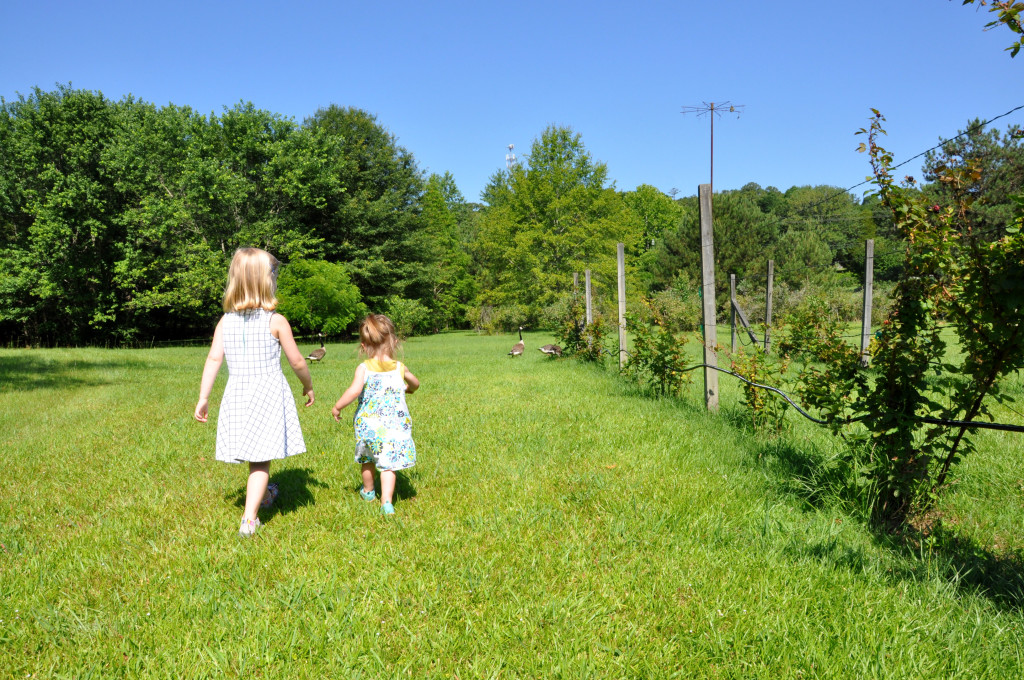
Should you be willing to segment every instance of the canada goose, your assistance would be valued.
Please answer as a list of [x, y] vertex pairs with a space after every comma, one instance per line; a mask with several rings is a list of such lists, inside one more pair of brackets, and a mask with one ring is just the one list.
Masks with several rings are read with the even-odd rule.
[[522, 355], [525, 347], [522, 337], [522, 332], [523, 328], [521, 325], [519, 328], [519, 342], [514, 345], [512, 349], [508, 354], [508, 355], [513, 357]]
[[310, 361], [317, 362], [321, 361], [324, 357], [326, 353], [323, 340], [324, 334], [319, 332], [320, 339], [320, 348], [313, 351], [305, 358]]
[[537, 349], [547, 355], [552, 356], [561, 356], [562, 350], [560, 346], [552, 344], [547, 344]]

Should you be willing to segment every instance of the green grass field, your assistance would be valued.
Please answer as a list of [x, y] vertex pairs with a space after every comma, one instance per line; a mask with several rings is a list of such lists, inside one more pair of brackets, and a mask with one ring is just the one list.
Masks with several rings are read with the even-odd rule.
[[[942, 502], [943, 540], [914, 550], [873, 534], [853, 515], [802, 492], [797, 476], [837, 446], [823, 431], [790, 413], [791, 428], [777, 441], [745, 430], [736, 380], [721, 376], [722, 413], [703, 413], [699, 371], [689, 394], [678, 400], [647, 398], [608, 369], [546, 358], [534, 349], [552, 338], [528, 332], [526, 356], [509, 359], [510, 338], [457, 333], [409, 340], [404, 357], [424, 385], [410, 400], [420, 463], [399, 477], [395, 517], [383, 518], [358, 496], [358, 467], [352, 460], [351, 425], [332, 421], [329, 407], [349, 383], [357, 361], [354, 345], [329, 345], [326, 361], [312, 367], [318, 403], [300, 413], [309, 452], [271, 467], [282, 494], [255, 541], [237, 537], [246, 470], [214, 462], [215, 425], [192, 420], [206, 348], [131, 350], [0, 350], [0, 439], [5, 454], [0, 489], [0, 677], [21, 678], [860, 678], [1011, 678], [1024, 676], [1024, 469], [1024, 436], [989, 431], [978, 435], [979, 451], [958, 468], [955, 488]], [[1018, 412], [997, 406], [997, 420], [1020, 423]], [[1024, 397], [1019, 376], [1007, 391]], [[214, 406], [225, 381], [225, 369], [214, 392]]]

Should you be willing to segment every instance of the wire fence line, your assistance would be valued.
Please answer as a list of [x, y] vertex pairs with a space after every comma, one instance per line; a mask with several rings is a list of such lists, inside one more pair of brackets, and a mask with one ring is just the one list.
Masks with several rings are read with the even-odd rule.
[[[207, 345], [212, 342], [213, 334], [212, 331], [209, 336], [205, 337], [170, 340], [159, 340], [141, 341], [129, 346], [136, 349], [155, 348], [190, 347]], [[304, 335], [292, 335], [297, 342], [308, 342], [319, 343], [321, 339], [325, 341], [332, 339], [327, 337], [321, 338], [318, 334], [308, 334]]]
[[[730, 278], [730, 290], [728, 307], [732, 310], [732, 332], [733, 352], [737, 344], [742, 348], [754, 347], [767, 349], [767, 339], [771, 325], [768, 320], [772, 312], [765, 310], [765, 334], [758, 336], [751, 331], [752, 324], [748, 322], [738, 300], [740, 286], [734, 273]], [[864, 286], [844, 292], [848, 295], [864, 295], [864, 308], [862, 318], [863, 330], [860, 334], [840, 333], [834, 336], [843, 339], [859, 339], [861, 343], [861, 365], [867, 367], [867, 346], [875, 333], [869, 317], [871, 309], [866, 293], [873, 290], [873, 267], [875, 258], [871, 241], [866, 241], [865, 248]], [[812, 415], [781, 389], [753, 381], [733, 371], [708, 363], [702, 362], [680, 370], [687, 372], [702, 368], [731, 375], [754, 388], [768, 391], [784, 399], [804, 417], [818, 424], [830, 424], [830, 422]], [[950, 419], [921, 416], [913, 419], [918, 422], [940, 426], [967, 429], [987, 429], [1011, 432], [1024, 432], [1024, 426], [1014, 424]], [[705, 395], [709, 409], [717, 409], [717, 386], [711, 393], [706, 373]], [[743, 275], [743, 279], [751, 279], [759, 282], [773, 280], [775, 273]], [[724, 348], [708, 346], [705, 341], [704, 348], [711, 351], [716, 358], [721, 352], [731, 359], [732, 352], [723, 352]], [[770, 284], [763, 297], [759, 296], [767, 308], [772, 295]], [[934, 327], [939, 331], [957, 326], [953, 323], [941, 322]], [[831, 263], [820, 265], [805, 265], [802, 269], [836, 267]], [[713, 252], [709, 236], [707, 241], [702, 242], [702, 251]], [[947, 368], [950, 364], [940, 361], [930, 361], [936, 368]], [[717, 327], [717, 321], [709, 321], [704, 325], [706, 338], [710, 324]], [[738, 332], [737, 318], [746, 332]], [[870, 417], [866, 415], [849, 421], [865, 420]], [[831, 331], [842, 330], [841, 326], [833, 325]], [[859, 242], [849, 240], [841, 243], [848, 245]], [[709, 285], [706, 277], [701, 287]], [[769, 273], [774, 270], [769, 260]], [[713, 404], [707, 395], [714, 395]], [[949, 389], [953, 389], [953, 382], [949, 382]], [[807, 347], [796, 346], [798, 351]]]
[[[700, 363], [686, 368], [681, 372], [688, 372], [701, 368], [707, 368], [728, 374], [755, 388], [766, 390], [780, 396], [796, 409], [803, 417], [818, 424], [827, 425], [832, 422], [814, 417], [809, 413], [789, 395], [778, 388], [752, 381], [733, 371], [705, 363]], [[993, 430], [1024, 433], [1024, 426], [1001, 423], [978, 421], [967, 421], [926, 417], [919, 417], [911, 419], [925, 423], [949, 427], [987, 429]], [[862, 416], [842, 421], [851, 423], [866, 420], [869, 416]]]
[[[842, 339], [857, 338], [861, 339], [861, 365], [866, 367], [867, 347], [874, 330], [870, 315], [873, 298], [873, 272], [875, 257], [872, 239], [865, 243], [864, 286], [844, 292], [848, 295], [863, 294], [862, 332], [858, 334], [840, 333], [837, 337]], [[730, 282], [729, 307], [732, 311], [732, 340], [734, 350], [738, 340], [739, 347], [766, 346], [770, 327], [771, 311], [765, 311], [765, 333], [760, 338], [754, 335], [737, 298], [741, 294], [733, 273]], [[700, 189], [701, 231], [701, 246], [703, 275], [700, 290], [702, 298], [715, 288], [713, 259], [710, 265], [703, 259], [705, 254], [714, 252], [711, 235], [713, 221], [710, 215], [710, 185], [702, 185]], [[703, 362], [681, 370], [688, 372], [699, 368], [729, 374], [755, 388], [769, 391], [783, 398], [806, 418], [820, 424], [829, 422], [810, 414], [779, 388], [754, 382], [733, 371]], [[991, 423], [922, 417], [914, 419], [919, 422], [947, 427], [1024, 432], [1024, 426], [1000, 423]], [[869, 178], [842, 190], [837, 191], [812, 204], [802, 207], [789, 216], [776, 218], [774, 225], [792, 223], [794, 217], [806, 217], [811, 210], [873, 181]], [[704, 317], [699, 325], [704, 328], [705, 338], [717, 336], [717, 312], [707, 299], [703, 301]], [[968, 134], [969, 130], [957, 135], [890, 167], [891, 172]], [[717, 377], [714, 382], [715, 389], [705, 372], [705, 396], [709, 410], [718, 409]], [[860, 238], [825, 242], [826, 247], [833, 251], [844, 250], [861, 243]], [[759, 281], [774, 281], [775, 271], [770, 260], [769, 273], [742, 274], [744, 279]], [[834, 262], [802, 265], [795, 268], [796, 272], [830, 268], [837, 269]], [[705, 360], [711, 356], [716, 360], [722, 348], [709, 346], [704, 340]], [[1022, 105], [984, 121], [983, 126], [1023, 109]], [[770, 283], [764, 297], [766, 308], [770, 305], [772, 285]], [[737, 317], [750, 338], [749, 342], [736, 324]], [[818, 223], [823, 224], [829, 221], [853, 221], [849, 219], [830, 220], [819, 216]], [[944, 362], [928, 362], [942, 369], [949, 365]], [[628, 354], [620, 339], [620, 356]], [[935, 329], [942, 330], [955, 324], [939, 324]], [[705, 214], [705, 199], [708, 207]]]
[[[775, 273], [773, 261], [768, 260], [768, 270], [772, 271], [770, 282], [768, 274], [744, 274], [737, 281], [737, 274], [730, 274], [730, 292], [728, 306], [731, 311], [731, 324], [732, 344], [735, 349], [738, 340], [740, 346], [749, 347], [758, 344], [768, 347], [765, 336], [770, 334], [771, 326], [777, 326], [769, 316], [783, 317], [786, 309], [775, 307], [769, 312], [769, 299], [775, 299], [773, 294]], [[851, 298], [859, 299], [860, 317], [862, 331], [857, 334], [841, 333], [838, 337], [846, 339], [861, 339], [861, 356], [866, 355], [867, 345], [874, 326], [868, 316], [874, 312], [875, 287], [871, 284], [872, 300], [868, 301], [865, 294], [873, 280], [874, 255], [871, 239], [845, 242], [865, 244], [864, 284], [855, 288], [842, 290], [841, 295], [845, 297], [847, 306], [852, 302]], [[753, 293], [743, 283], [751, 280], [758, 282], [769, 281], [770, 285], [766, 288], [754, 288], [757, 292]], [[834, 263], [819, 265], [806, 265], [800, 269], [807, 270], [814, 268], [835, 268]], [[766, 333], [759, 338], [755, 337], [752, 328], [763, 324]], [[746, 304], [740, 302], [741, 296], [753, 305], [747, 309], [758, 311], [750, 315], [744, 308]], [[745, 332], [751, 339], [746, 339], [737, 325], [737, 318]], [[842, 327], [835, 325], [832, 330], [837, 330]], [[764, 317], [758, 319], [761, 311]], [[741, 292], [743, 288], [747, 288], [747, 292]]]

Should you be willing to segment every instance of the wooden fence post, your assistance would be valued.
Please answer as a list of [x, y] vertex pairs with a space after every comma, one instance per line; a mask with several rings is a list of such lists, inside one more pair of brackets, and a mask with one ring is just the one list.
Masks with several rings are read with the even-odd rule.
[[624, 243], [620, 242], [617, 245], [618, 292], [619, 333], [619, 368], [620, 372], [625, 365], [627, 356], [626, 335], [626, 296], [625, 277], [624, 254]]
[[592, 301], [591, 270], [586, 268], [585, 273], [585, 293], [586, 315], [586, 321], [588, 325], [593, 322]]
[[871, 320], [873, 296], [873, 277], [874, 243], [873, 239], [866, 240], [865, 260], [864, 288], [860, 364], [866, 368], [869, 363], [868, 349], [871, 335]]
[[773, 299], [774, 260], [768, 260], [767, 276], [766, 299], [766, 310], [764, 340], [764, 349], [766, 353], [770, 350], [770, 328], [772, 323]]
[[706, 365], [703, 370], [706, 407], [709, 411], [717, 412], [719, 404], [718, 371], [708, 367], [718, 365], [716, 348], [717, 344], [716, 305], [714, 273], [714, 257], [712, 219], [712, 197], [710, 184], [700, 184], [699, 189], [699, 215], [701, 242], [703, 319], [703, 361]]
[[[731, 326], [731, 352], [735, 354], [737, 347], [736, 316], [736, 309], [735, 305], [730, 305], [731, 315], [730, 314]], [[730, 273], [730, 300], [733, 301], [736, 299], [736, 288], [735, 273]]]

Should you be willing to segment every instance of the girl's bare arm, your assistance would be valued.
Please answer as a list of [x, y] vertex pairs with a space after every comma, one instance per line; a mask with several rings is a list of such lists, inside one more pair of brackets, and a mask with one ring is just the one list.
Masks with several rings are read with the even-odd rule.
[[289, 363], [296, 375], [301, 381], [303, 388], [303, 393], [307, 398], [305, 406], [311, 406], [315, 400], [310, 374], [304, 358], [296, 345], [289, 322], [281, 314], [275, 314], [271, 319], [270, 327], [273, 336], [278, 339]]
[[404, 372], [405, 381], [407, 385], [406, 392], [410, 394], [416, 391], [420, 386], [420, 381], [406, 368]]
[[209, 397], [223, 361], [224, 356], [222, 328], [223, 322], [223, 316], [215, 330], [211, 347], [206, 360], [201, 381], [199, 399], [195, 408], [194, 417], [198, 422], [208, 422], [208, 405]]
[[340, 412], [347, 406], [358, 398], [362, 391], [365, 380], [365, 365], [361, 363], [356, 369], [354, 374], [353, 381], [336, 403], [332, 409], [332, 415], [336, 421], [340, 421]]

